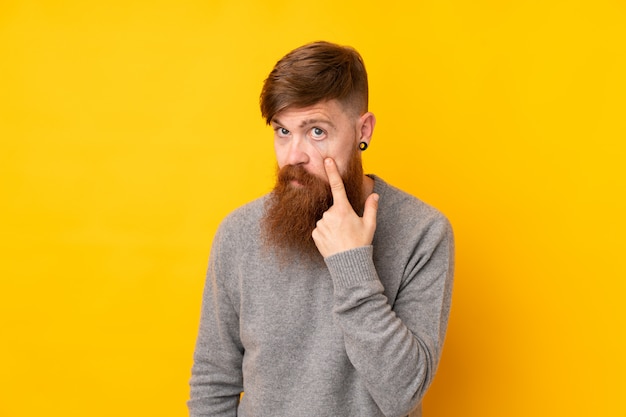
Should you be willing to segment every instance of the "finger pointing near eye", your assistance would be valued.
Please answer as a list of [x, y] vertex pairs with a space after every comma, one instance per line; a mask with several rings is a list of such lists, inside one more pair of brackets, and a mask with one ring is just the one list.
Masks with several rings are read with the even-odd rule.
[[376, 226], [376, 215], [378, 204], [378, 194], [371, 194], [365, 202], [364, 218], [362, 218], [354, 211], [347, 197], [343, 181], [335, 163], [331, 158], [327, 158], [324, 163], [333, 198], [333, 204], [330, 209], [325, 212], [322, 218], [318, 222], [312, 236], [317, 247], [321, 254], [326, 257], [339, 252], [371, 244]]

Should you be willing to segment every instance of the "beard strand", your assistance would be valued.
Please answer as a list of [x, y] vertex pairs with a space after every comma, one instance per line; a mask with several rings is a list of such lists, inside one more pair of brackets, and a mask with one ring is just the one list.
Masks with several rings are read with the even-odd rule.
[[[273, 249], [284, 264], [291, 258], [296, 258], [300, 255], [305, 255], [312, 259], [322, 258], [312, 238], [312, 233], [321, 217], [332, 205], [332, 192], [327, 181], [307, 172], [302, 165], [287, 165], [277, 171], [277, 178], [276, 185], [266, 201], [265, 212], [261, 225], [264, 246], [268, 249]], [[357, 214], [362, 215], [364, 202], [363, 191], [363, 171], [359, 152], [356, 148], [350, 159], [346, 171], [342, 176], [348, 199]]]

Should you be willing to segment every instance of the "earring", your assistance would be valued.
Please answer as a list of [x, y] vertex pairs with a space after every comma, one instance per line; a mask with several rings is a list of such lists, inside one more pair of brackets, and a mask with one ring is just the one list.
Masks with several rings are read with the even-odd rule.
[[368, 147], [368, 144], [367, 143], [362, 141], [362, 142], [359, 143], [359, 148], [361, 151], [365, 151]]

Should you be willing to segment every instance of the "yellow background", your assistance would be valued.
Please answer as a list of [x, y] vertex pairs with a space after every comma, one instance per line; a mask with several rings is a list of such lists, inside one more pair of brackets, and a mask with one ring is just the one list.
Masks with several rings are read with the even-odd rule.
[[425, 403], [425, 416], [626, 416], [625, 266], [626, 8], [624, 1], [450, 0], [366, 2], [222, 1], [37, 1], [3, 0], [0, 4], [0, 336], [0, 416], [184, 416], [188, 382], [210, 241], [220, 220], [233, 208], [271, 189], [274, 170], [272, 134], [258, 114], [260, 84], [278, 58], [295, 47], [320, 38], [354, 46], [363, 54], [370, 74], [371, 109], [379, 119], [373, 142], [365, 155], [365, 168], [443, 210], [454, 224], [457, 241], [457, 273], [449, 331], [440, 370]]

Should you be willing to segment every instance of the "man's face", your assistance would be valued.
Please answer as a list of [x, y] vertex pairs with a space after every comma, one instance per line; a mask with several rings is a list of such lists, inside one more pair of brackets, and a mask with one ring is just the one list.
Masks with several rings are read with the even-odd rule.
[[360, 124], [360, 118], [345, 110], [337, 100], [330, 100], [305, 108], [287, 109], [280, 112], [272, 119], [271, 125], [275, 132], [274, 137], [275, 151], [279, 170], [288, 165], [295, 166], [299, 165], [309, 173], [327, 181], [323, 161], [327, 156], [334, 159], [341, 174], [345, 173], [349, 161], [358, 145]]
[[294, 251], [301, 253], [316, 254], [317, 250], [311, 236], [317, 222], [332, 204], [332, 195], [324, 166], [324, 158], [329, 157], [334, 159], [340, 171], [348, 199], [357, 213], [362, 212], [364, 179], [360, 155], [357, 145], [358, 140], [369, 140], [374, 121], [371, 113], [360, 117], [354, 116], [350, 117], [335, 100], [300, 109], [288, 109], [278, 114], [271, 122], [275, 132], [275, 145], [278, 167], [277, 183], [268, 201], [263, 222], [265, 240], [268, 245], [277, 249], [279, 254], [286, 260]]

